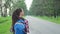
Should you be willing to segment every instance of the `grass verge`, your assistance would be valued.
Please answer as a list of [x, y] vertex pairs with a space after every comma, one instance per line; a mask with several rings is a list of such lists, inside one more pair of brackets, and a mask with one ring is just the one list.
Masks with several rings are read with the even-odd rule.
[[0, 34], [12, 34], [10, 33], [11, 21], [11, 17], [0, 17]]
[[41, 18], [45, 20], [47, 20], [55, 23], [60, 24], [60, 16], [59, 16], [56, 18], [55, 19], [52, 15], [52, 17], [42, 16], [37, 16], [35, 17]]

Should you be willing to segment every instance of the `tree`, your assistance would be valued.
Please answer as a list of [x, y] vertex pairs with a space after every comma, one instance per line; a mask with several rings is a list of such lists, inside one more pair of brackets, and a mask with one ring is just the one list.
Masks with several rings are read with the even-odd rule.
[[33, 0], [30, 10], [30, 14], [32, 15], [43, 16], [50, 16], [48, 17], [54, 16], [56, 19], [56, 16], [60, 15], [60, 0]]
[[[23, 8], [25, 12], [26, 15], [27, 9], [25, 3], [24, 3], [24, 0], [4, 0], [5, 1], [5, 3], [2, 3], [2, 9], [1, 9], [2, 11], [0, 11], [0, 12], [2, 12], [2, 16], [6, 17], [6, 16], [10, 15], [11, 16], [14, 10], [18, 8]], [[9, 9], [9, 11], [8, 10]], [[2, 0], [3, 1], [3, 0]], [[1, 4], [0, 4], [1, 5]]]

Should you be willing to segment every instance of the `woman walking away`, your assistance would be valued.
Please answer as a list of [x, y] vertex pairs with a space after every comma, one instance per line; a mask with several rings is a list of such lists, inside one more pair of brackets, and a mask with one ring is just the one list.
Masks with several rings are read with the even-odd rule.
[[29, 31], [28, 21], [27, 20], [23, 18], [24, 14], [24, 13], [23, 9], [19, 8], [20, 9], [16, 9], [13, 13], [12, 18], [12, 29], [11, 27], [13, 34], [27, 34]]

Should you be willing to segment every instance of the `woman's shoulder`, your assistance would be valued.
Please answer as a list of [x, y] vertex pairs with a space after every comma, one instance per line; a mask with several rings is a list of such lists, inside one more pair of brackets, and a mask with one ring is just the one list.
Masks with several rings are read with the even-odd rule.
[[25, 28], [24, 24], [20, 23], [16, 22], [18, 23], [15, 23], [14, 28], [16, 29], [20, 29], [21, 30]]

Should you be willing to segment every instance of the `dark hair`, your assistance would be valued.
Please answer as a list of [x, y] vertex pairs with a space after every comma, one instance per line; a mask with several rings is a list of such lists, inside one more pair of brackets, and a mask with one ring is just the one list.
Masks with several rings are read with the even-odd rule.
[[18, 9], [17, 9], [13, 12], [12, 17], [12, 31], [15, 32], [14, 29], [14, 24], [17, 23], [15, 22], [21, 18], [19, 16], [22, 11], [22, 9], [20, 8]]

